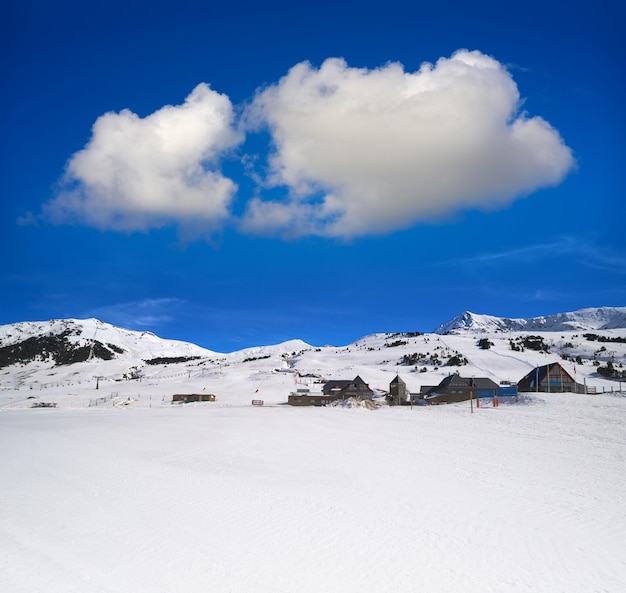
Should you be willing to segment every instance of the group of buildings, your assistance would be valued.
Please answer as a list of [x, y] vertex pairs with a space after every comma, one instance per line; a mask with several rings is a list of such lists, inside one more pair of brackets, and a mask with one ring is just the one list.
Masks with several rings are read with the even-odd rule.
[[[446, 376], [437, 386], [422, 386], [420, 393], [410, 393], [405, 382], [398, 375], [391, 381], [386, 398], [389, 404], [394, 405], [455, 403], [470, 400], [492, 399], [495, 403], [504, 398], [517, 397], [518, 392], [567, 392], [586, 393], [586, 385], [579, 384], [559, 363], [555, 362], [534, 369], [526, 375], [516, 384], [503, 384], [499, 385], [489, 378], [477, 377], [462, 377], [457, 373]], [[358, 376], [351, 380], [333, 380], [325, 383], [321, 393], [315, 393], [307, 389], [300, 389], [288, 396], [288, 404], [296, 406], [322, 406], [351, 398], [370, 399], [374, 396], [374, 391]]]

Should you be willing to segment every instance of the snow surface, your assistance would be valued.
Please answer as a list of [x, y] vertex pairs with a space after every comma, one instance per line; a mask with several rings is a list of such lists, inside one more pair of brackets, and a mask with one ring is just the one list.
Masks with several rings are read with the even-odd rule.
[[622, 593], [626, 588], [626, 455], [626, 398], [608, 394], [592, 396], [554, 394], [529, 397], [520, 404], [470, 411], [468, 403], [438, 407], [365, 409], [268, 407], [189, 407], [81, 409], [5, 409], [0, 415], [0, 590], [9, 592], [84, 593], [155, 593], [220, 591], [233, 593], [406, 592], [471, 592]]

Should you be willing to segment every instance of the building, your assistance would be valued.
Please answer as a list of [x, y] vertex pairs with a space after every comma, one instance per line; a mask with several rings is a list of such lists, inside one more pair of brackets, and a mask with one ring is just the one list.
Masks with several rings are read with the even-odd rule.
[[172, 403], [179, 402], [184, 403], [199, 402], [212, 401], [216, 401], [216, 396], [213, 394], [203, 393], [205, 394], [176, 394], [172, 396]]
[[401, 405], [409, 403], [407, 397], [408, 395], [406, 383], [397, 375], [391, 382], [390, 385], [389, 395], [387, 398], [389, 405]]
[[337, 399], [347, 399], [351, 397], [355, 397], [361, 399], [368, 399], [373, 397], [373, 390], [363, 380], [360, 376], [356, 376], [353, 380], [331, 380], [324, 384], [323, 391], [324, 396], [331, 396]]
[[288, 396], [288, 404], [295, 406], [323, 406], [337, 401], [346, 400], [350, 398], [367, 399], [371, 399], [374, 394], [373, 390], [358, 376], [351, 380], [334, 380], [326, 382], [321, 393], [312, 392], [308, 389], [298, 389], [293, 393]]
[[465, 378], [456, 373], [445, 378], [436, 386], [422, 386], [419, 397], [423, 397], [427, 402], [432, 404], [447, 403], [455, 403], [471, 399], [486, 398], [496, 398], [498, 391], [498, 386], [495, 382], [488, 378]]
[[307, 389], [297, 389], [296, 393], [291, 393], [288, 397], [288, 405], [297, 406], [324, 406], [333, 402], [336, 399], [318, 392], [314, 393]]
[[537, 367], [531, 371], [519, 381], [517, 385], [520, 392], [540, 392], [555, 393], [570, 392], [585, 393], [585, 386], [577, 383], [573, 377], [562, 367], [560, 363], [555, 362], [543, 366]]

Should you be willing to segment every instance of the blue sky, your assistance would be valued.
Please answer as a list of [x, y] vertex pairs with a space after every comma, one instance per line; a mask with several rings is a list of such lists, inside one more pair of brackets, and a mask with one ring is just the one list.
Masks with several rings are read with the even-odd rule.
[[1, 38], [2, 100], [1, 240], [4, 263], [0, 269], [0, 323], [68, 317], [90, 317], [225, 352], [297, 337], [315, 345], [345, 344], [373, 332], [428, 331], [464, 310], [507, 317], [528, 317], [589, 307], [626, 305], [624, 65], [619, 2], [528, 2], [507, 7], [503, 2], [448, 3], [439, 7], [407, 2], [319, 2], [300, 6], [271, 2], [113, 2], [95, 6], [80, 2], [9, 2]]

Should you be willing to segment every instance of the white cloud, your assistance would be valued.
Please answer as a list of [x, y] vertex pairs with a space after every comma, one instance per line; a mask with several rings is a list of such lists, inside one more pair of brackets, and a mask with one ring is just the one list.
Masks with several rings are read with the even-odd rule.
[[576, 261], [579, 267], [596, 269], [613, 274], [626, 274], [626, 258], [623, 253], [616, 252], [579, 232], [575, 235], [564, 235], [555, 237], [553, 241], [546, 243], [531, 244], [515, 248], [457, 257], [452, 260], [438, 262], [437, 265], [444, 269], [453, 266], [468, 266], [471, 270], [477, 265], [504, 264], [513, 269], [517, 269], [521, 266], [538, 266], [550, 259], [566, 259]]
[[101, 115], [94, 124], [91, 138], [85, 148], [73, 155], [69, 161], [62, 192], [44, 207], [49, 217], [60, 221], [72, 219], [103, 229], [136, 231], [174, 223], [182, 228], [203, 231], [219, 227], [229, 215], [229, 207], [237, 188], [234, 182], [222, 175], [219, 169], [219, 158], [243, 139], [234, 130], [232, 105], [227, 97], [212, 90], [205, 84], [199, 84], [181, 105], [164, 107], [142, 119], [129, 110]]
[[[349, 67], [342, 59], [327, 59], [318, 70], [305, 62], [296, 65], [277, 83], [259, 92], [244, 112], [243, 128], [249, 130], [268, 128], [272, 139], [266, 179], [259, 178], [256, 157], [243, 157], [242, 170], [258, 184], [260, 193], [245, 204], [239, 228], [244, 232], [299, 236], [312, 235], [346, 237], [384, 233], [410, 226], [418, 221], [437, 219], [463, 208], [498, 208], [539, 188], [559, 183], [575, 163], [572, 154], [555, 129], [542, 119], [521, 113], [519, 91], [509, 72], [499, 62], [479, 52], [461, 51], [434, 64], [425, 64], [416, 72], [407, 72], [395, 62], [373, 70]], [[103, 229], [133, 231], [177, 224], [184, 234], [208, 234], [235, 220], [230, 208], [238, 185], [220, 172], [220, 160], [243, 140], [230, 99], [200, 83], [180, 106], [165, 106], [143, 119], [129, 110], [101, 115], [94, 124], [89, 143], [70, 158], [60, 193], [43, 208], [48, 217], [57, 221], [73, 220]], [[263, 189], [287, 188], [284, 199], [275, 199]]]
[[250, 232], [305, 235], [348, 236], [382, 233], [407, 227], [419, 220], [436, 218], [461, 208], [492, 208], [502, 206], [539, 188], [559, 183], [575, 163], [572, 154], [555, 129], [542, 119], [519, 113], [519, 92], [509, 72], [499, 62], [479, 52], [462, 50], [434, 65], [425, 64], [415, 73], [405, 72], [400, 64], [392, 63], [374, 70], [350, 67], [341, 59], [327, 59], [318, 70], [305, 62], [296, 65], [278, 83], [258, 93], [245, 115], [248, 129], [270, 128], [275, 150], [269, 157], [268, 186], [287, 186], [290, 195], [283, 201], [256, 199], [249, 201], [241, 228]]

